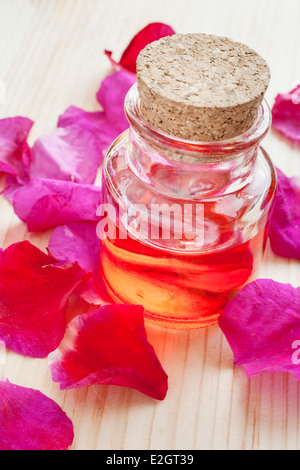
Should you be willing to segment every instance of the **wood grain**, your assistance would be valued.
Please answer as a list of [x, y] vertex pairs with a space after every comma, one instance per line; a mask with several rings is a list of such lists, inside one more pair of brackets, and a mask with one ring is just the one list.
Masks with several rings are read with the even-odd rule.
[[[101, 81], [111, 68], [103, 53], [104, 48], [113, 50], [117, 58], [135, 32], [151, 21], [162, 21], [170, 24], [179, 32], [203, 32], [227, 36], [247, 44], [258, 51], [268, 62], [271, 68], [272, 78], [267, 97], [271, 105], [277, 92], [289, 91], [294, 81], [300, 81], [299, 39], [300, 2], [296, 0], [163, 0], [0, 0], [0, 79], [5, 82], [7, 89], [7, 103], [0, 106], [0, 117], [23, 115], [36, 120], [30, 139], [31, 143], [40, 135], [51, 131], [56, 125], [58, 116], [71, 104], [90, 110], [98, 109], [95, 94]], [[0, 365], [0, 373], [14, 383], [38, 389], [58, 402], [74, 422], [75, 438], [72, 449], [294, 449], [300, 448], [299, 421], [299, 383], [291, 376], [280, 374], [266, 374], [248, 381], [243, 369], [232, 367], [232, 353], [217, 326], [205, 331], [177, 332], [147, 326], [149, 338], [169, 376], [169, 392], [164, 402], [157, 403], [135, 391], [111, 386], [94, 387], [64, 392], [52, 381], [46, 360], [27, 359], [8, 351], [6, 365]], [[28, 234], [26, 228], [14, 214], [10, 205], [2, 195], [0, 199], [0, 246], [5, 247], [16, 241], [28, 239], [43, 249], [47, 244], [49, 234]], [[299, 150], [271, 132], [265, 142], [265, 147], [277, 165], [290, 175], [300, 175]], [[300, 263], [276, 258], [268, 249], [260, 275], [300, 286]], [[75, 314], [85, 309], [84, 302], [77, 302], [69, 307]]]

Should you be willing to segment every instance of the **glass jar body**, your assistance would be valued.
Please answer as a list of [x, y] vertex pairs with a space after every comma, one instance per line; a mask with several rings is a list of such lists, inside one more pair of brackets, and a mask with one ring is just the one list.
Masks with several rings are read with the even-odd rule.
[[[276, 173], [270, 160], [259, 144], [262, 137], [242, 140], [243, 146], [235, 142], [213, 143], [203, 145], [176, 140], [169, 136], [157, 136], [154, 129], [149, 129], [135, 107], [137, 97], [128, 95], [127, 102], [127, 114], [132, 127], [116, 140], [107, 153], [103, 170], [103, 204], [105, 208], [105, 223], [101, 223], [101, 262], [103, 278], [110, 296], [117, 302], [144, 305], [146, 319], [159, 325], [177, 328], [200, 328], [214, 324], [228, 301], [247, 283], [255, 278], [265, 248], [269, 221], [276, 189]], [[256, 124], [262, 134], [267, 131], [269, 115], [264, 115], [262, 122]]]

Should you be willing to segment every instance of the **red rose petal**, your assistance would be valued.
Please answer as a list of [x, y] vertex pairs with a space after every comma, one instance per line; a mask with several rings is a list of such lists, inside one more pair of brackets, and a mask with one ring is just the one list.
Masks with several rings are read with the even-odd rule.
[[159, 39], [166, 36], [170, 36], [176, 33], [171, 26], [163, 23], [155, 22], [148, 25], [136, 34], [127, 47], [123, 53], [121, 59], [119, 63], [112, 59], [112, 51], [105, 51], [105, 53], [110, 60], [112, 64], [115, 69], [119, 69], [121, 68], [129, 71], [136, 74], [136, 60], [141, 50], [145, 47], [150, 43]]
[[300, 366], [293, 361], [294, 348], [295, 342], [300, 340], [300, 288], [294, 288], [288, 284], [283, 284], [267, 279], [261, 279], [251, 283], [243, 288], [236, 297], [229, 302], [220, 317], [219, 324], [234, 354], [235, 364], [244, 366], [248, 377], [252, 377], [265, 372], [292, 372], [300, 381]]
[[52, 400], [40, 392], [36, 390], [12, 384], [7, 380], [0, 378], [0, 450], [67, 450], [72, 443], [74, 438], [73, 425], [71, 421], [58, 405]]
[[68, 263], [77, 262], [81, 268], [92, 276], [89, 280], [80, 287], [78, 293], [85, 301], [98, 305], [103, 305], [112, 302], [106, 291], [102, 280], [100, 266], [100, 241], [96, 232], [97, 222], [78, 222], [58, 227], [54, 230], [49, 242], [49, 250], [54, 257], [62, 263]]
[[300, 84], [294, 89], [286, 94], [278, 94], [275, 100], [275, 103], [272, 110], [272, 127], [278, 131], [286, 137], [294, 142], [300, 142]]
[[24, 178], [28, 172], [30, 161], [30, 150], [26, 140], [34, 122], [29, 119], [24, 117], [15, 117], [13, 118], [8, 118], [0, 120], [0, 172], [2, 172], [16, 176], [20, 178]]
[[167, 376], [161, 366], [152, 346], [148, 343], [144, 326], [143, 315], [143, 307], [116, 304], [103, 307], [73, 319], [69, 324], [66, 335], [59, 348], [49, 356], [50, 364], [53, 380], [60, 383], [61, 389], [66, 389], [97, 384], [116, 385], [132, 387], [153, 398], [161, 400], [165, 397], [167, 390]]
[[282, 257], [300, 259], [300, 188], [298, 187], [294, 178], [289, 178], [281, 171], [277, 167], [278, 187], [275, 199], [272, 217], [270, 223], [269, 236], [271, 247], [274, 253]]
[[85, 220], [97, 221], [96, 211], [101, 202], [101, 188], [91, 185], [84, 185], [70, 182], [42, 179], [34, 179], [27, 185], [19, 189], [14, 195], [13, 202], [15, 212], [22, 221], [26, 222], [29, 231], [41, 231], [70, 222]]
[[58, 267], [53, 265], [56, 261], [53, 257], [45, 254], [27, 241], [23, 241], [10, 246], [4, 251], [0, 253], [0, 339], [8, 349], [24, 355], [38, 358], [45, 357], [58, 346], [64, 335], [66, 327], [65, 320], [65, 310], [70, 296], [86, 278], [86, 274], [77, 264]]
[[51, 134], [42, 136], [37, 140], [32, 148], [32, 160], [30, 170], [30, 178], [43, 178], [70, 181], [86, 184], [93, 184], [95, 180], [100, 162], [101, 153], [99, 150], [98, 144], [94, 134], [78, 125], [72, 125], [62, 128], [58, 128]]

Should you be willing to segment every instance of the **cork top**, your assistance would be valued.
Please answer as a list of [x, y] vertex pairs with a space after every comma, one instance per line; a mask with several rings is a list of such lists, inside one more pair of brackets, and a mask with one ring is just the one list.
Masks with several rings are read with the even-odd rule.
[[245, 45], [234, 41], [228, 38], [202, 34], [176, 34], [151, 43], [142, 50], [137, 59], [137, 80], [143, 116], [155, 127], [168, 134], [184, 139], [198, 141], [212, 141], [230, 139], [245, 132], [253, 125], [270, 80], [270, 70], [264, 59], [254, 51]]

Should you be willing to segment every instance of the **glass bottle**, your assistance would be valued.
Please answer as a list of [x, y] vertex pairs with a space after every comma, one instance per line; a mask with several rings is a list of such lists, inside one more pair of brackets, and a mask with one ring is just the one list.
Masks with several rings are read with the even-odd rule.
[[103, 199], [107, 223], [102, 225], [101, 260], [103, 278], [110, 295], [115, 302], [144, 305], [145, 319], [162, 326], [185, 329], [206, 327], [216, 323], [227, 302], [247, 283], [254, 279], [260, 264], [265, 248], [269, 221], [276, 188], [276, 173], [272, 163], [260, 144], [269, 129], [271, 118], [267, 102], [263, 101], [256, 120], [250, 129], [242, 135], [224, 141], [202, 142], [188, 141], [168, 135], [154, 127], [143, 118], [138, 90], [136, 83], [128, 93], [124, 108], [131, 128], [113, 142], [106, 156], [103, 169]]

